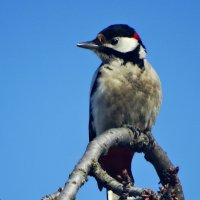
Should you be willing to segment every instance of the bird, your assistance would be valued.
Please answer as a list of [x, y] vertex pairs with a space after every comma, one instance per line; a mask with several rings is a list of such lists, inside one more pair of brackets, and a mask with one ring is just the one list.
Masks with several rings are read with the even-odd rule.
[[[159, 76], [151, 65], [147, 60], [147, 51], [139, 35], [135, 29], [125, 24], [115, 24], [109, 26], [98, 33], [95, 39], [88, 42], [82, 42], [77, 44], [78, 47], [88, 49], [94, 52], [100, 59], [101, 63], [94, 74], [91, 86], [90, 95], [89, 122], [89, 140], [91, 141], [97, 136], [101, 134], [105, 131], [112, 128], [119, 128], [128, 125], [144, 132], [151, 131], [155, 123], [156, 118], [159, 112], [162, 99], [162, 95], [161, 82]], [[128, 147], [114, 147], [108, 150], [106, 155], [102, 156], [99, 161], [103, 169], [111, 176], [123, 184], [129, 180], [134, 181], [131, 169], [132, 160], [134, 153]], [[117, 200], [121, 198], [110, 190], [107, 190], [107, 200]]]

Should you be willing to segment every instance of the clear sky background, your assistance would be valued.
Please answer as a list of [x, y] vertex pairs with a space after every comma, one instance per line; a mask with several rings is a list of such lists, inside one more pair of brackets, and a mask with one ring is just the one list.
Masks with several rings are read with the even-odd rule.
[[[174, 165], [180, 167], [179, 175], [184, 189], [186, 199], [194, 200], [199, 198], [199, 172], [200, 122], [199, 118], [200, 108], [200, 80], [199, 76], [200, 70], [199, 58], [200, 54], [200, 1], [190, 0], [155, 0], [151, 1], [143, 0], [103, 1], [51, 0], [30, 1], [22, 0], [1, 0], [0, 5], [0, 200], [7, 200], [36, 200], [47, 194], [55, 191], [64, 184], [69, 174], [82, 155], [88, 142], [88, 113], [90, 84], [94, 71], [100, 65], [100, 60], [91, 52], [76, 47], [77, 42], [86, 41], [94, 38], [98, 32], [109, 25], [117, 23], [125, 23], [135, 28], [138, 32], [147, 48], [149, 61], [154, 67], [161, 78], [163, 91], [163, 103], [153, 133], [157, 140], [168, 154]], [[159, 180], [152, 166], [144, 160], [143, 155], [137, 154], [133, 162], [133, 170], [137, 186], [148, 187], [157, 190]], [[99, 193], [95, 181], [90, 177], [87, 183], [81, 188], [76, 199], [105, 199], [105, 191]]]

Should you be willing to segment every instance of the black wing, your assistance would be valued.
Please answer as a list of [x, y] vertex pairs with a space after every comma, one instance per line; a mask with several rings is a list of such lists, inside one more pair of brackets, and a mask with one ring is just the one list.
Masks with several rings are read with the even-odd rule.
[[92, 139], [96, 137], [96, 133], [95, 128], [93, 124], [95, 116], [93, 116], [92, 111], [92, 105], [91, 98], [97, 89], [98, 85], [98, 80], [101, 75], [100, 69], [101, 65], [100, 66], [96, 71], [93, 77], [92, 84], [91, 83], [90, 99], [89, 114], [89, 141], [94, 140]]

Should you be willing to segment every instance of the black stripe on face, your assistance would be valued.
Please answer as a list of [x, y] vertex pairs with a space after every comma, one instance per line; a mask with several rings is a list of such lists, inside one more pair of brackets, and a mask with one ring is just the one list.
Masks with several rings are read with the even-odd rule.
[[124, 53], [122, 52], [117, 51], [111, 48], [103, 46], [99, 47], [98, 51], [100, 54], [104, 54], [112, 58], [113, 57], [119, 58], [123, 60], [125, 64], [128, 62], [132, 62], [133, 64], [137, 64], [141, 70], [144, 66], [144, 60], [139, 58], [139, 54], [140, 46], [139, 44], [137, 48], [132, 51]]

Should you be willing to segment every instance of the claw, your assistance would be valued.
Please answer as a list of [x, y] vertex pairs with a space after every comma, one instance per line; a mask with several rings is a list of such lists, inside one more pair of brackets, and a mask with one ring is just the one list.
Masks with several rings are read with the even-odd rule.
[[127, 169], [123, 169], [125, 170], [122, 170], [122, 174], [117, 176], [117, 180], [121, 182], [123, 185], [124, 191], [119, 200], [126, 200], [130, 198], [128, 198], [129, 196], [127, 192], [127, 189], [134, 185], [134, 181], [132, 177], [129, 176]]
[[124, 124], [123, 126], [124, 128], [128, 128], [135, 134], [135, 138], [139, 137], [140, 133], [142, 132], [140, 128], [136, 127], [135, 127], [132, 125], [128, 124]]

